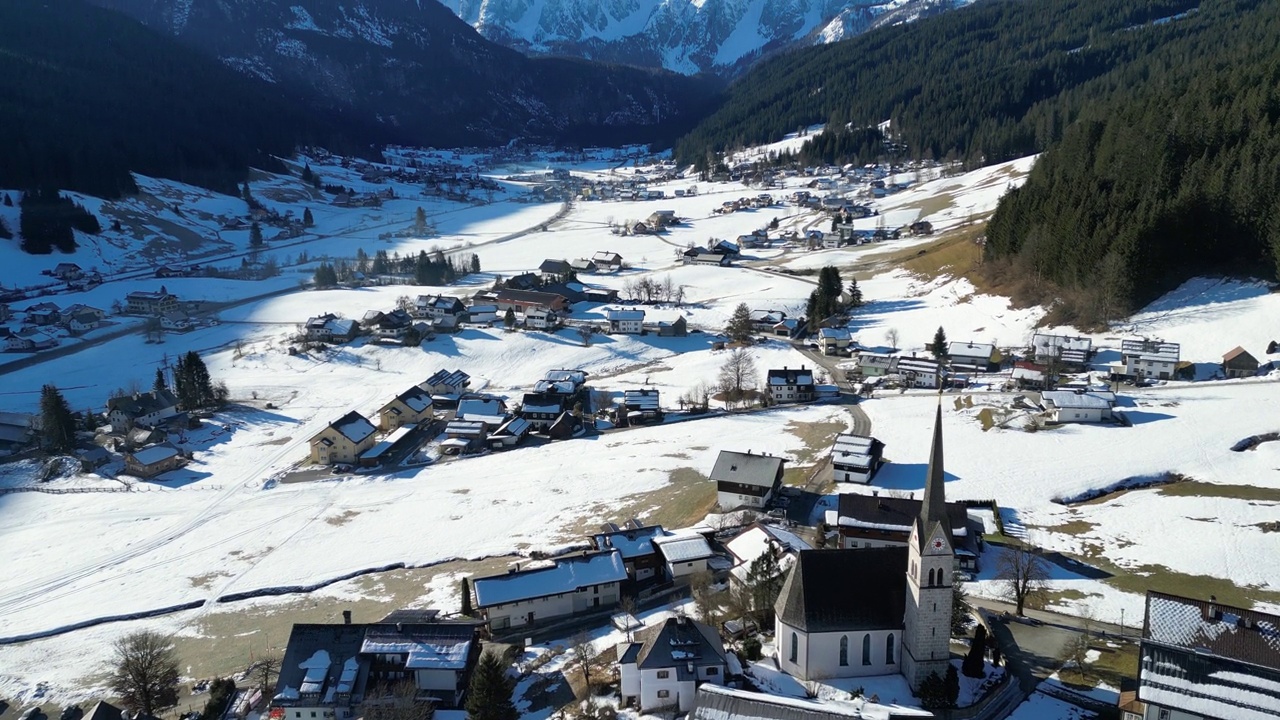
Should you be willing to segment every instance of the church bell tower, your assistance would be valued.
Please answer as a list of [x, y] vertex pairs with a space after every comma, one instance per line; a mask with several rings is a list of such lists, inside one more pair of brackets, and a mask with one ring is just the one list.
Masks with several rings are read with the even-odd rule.
[[939, 398], [923, 500], [919, 516], [914, 521], [909, 541], [902, 661], [902, 672], [914, 692], [918, 694], [922, 683], [932, 672], [943, 678], [950, 660], [950, 631], [953, 599], [952, 588], [955, 559], [953, 540], [945, 502], [941, 398]]

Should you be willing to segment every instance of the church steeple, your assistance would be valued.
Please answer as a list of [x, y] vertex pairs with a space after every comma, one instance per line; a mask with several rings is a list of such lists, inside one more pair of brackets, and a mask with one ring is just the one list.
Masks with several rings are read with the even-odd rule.
[[919, 520], [921, 541], [923, 542], [925, 534], [932, 528], [934, 523], [940, 523], [949, 530], [949, 524], [945, 503], [943, 446], [941, 397], [936, 412], [934, 430], [925, 486]]

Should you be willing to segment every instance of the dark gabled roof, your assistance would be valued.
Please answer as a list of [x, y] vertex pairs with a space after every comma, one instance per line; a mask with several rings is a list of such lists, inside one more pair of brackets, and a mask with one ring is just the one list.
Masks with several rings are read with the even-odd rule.
[[1202, 600], [1149, 591], [1147, 595], [1144, 638], [1154, 642], [1232, 659], [1280, 671], [1280, 615], [1224, 605], [1211, 600]]
[[904, 547], [858, 549], [854, 551], [842, 549], [801, 551], [781, 590], [775, 609], [781, 622], [805, 632], [829, 632], [894, 629], [903, 625], [908, 549]]
[[756, 720], [848, 720], [866, 717], [852, 704], [823, 702], [727, 688], [711, 684], [704, 684], [698, 687], [693, 711], [689, 713], [688, 720], [724, 720], [728, 718], [736, 718]]
[[1162, 645], [1144, 639], [1141, 644], [1137, 699], [1143, 702], [1161, 707], [1180, 708], [1194, 713], [1198, 717], [1214, 720], [1273, 720], [1280, 716], [1280, 671], [1192, 649]]
[[[320, 692], [336, 683], [347, 660], [358, 656], [364, 641], [366, 624], [310, 624], [298, 623], [293, 626], [281, 664], [275, 695], [284, 694], [286, 699], [291, 695], [285, 689], [291, 690], [294, 698], [302, 686], [308, 670], [301, 666], [311, 660], [325, 657], [317, 655], [322, 651], [327, 655], [328, 667]], [[361, 694], [362, 678], [353, 689], [353, 694]]]
[[551, 293], [527, 290], [516, 290], [508, 288], [503, 288], [497, 292], [497, 298], [502, 301], [534, 303], [546, 305], [550, 305], [558, 300], [562, 301], [567, 300], [564, 296], [558, 293]]
[[[123, 714], [121, 709], [105, 701], [99, 701], [86, 713], [83, 715], [82, 720], [122, 720]], [[154, 716], [140, 713], [132, 720], [157, 720]]]
[[[857, 524], [847, 526], [876, 526], [882, 529], [897, 528], [909, 533], [912, 525], [921, 512], [923, 501], [918, 499], [872, 496], [850, 493], [839, 495], [838, 510], [838, 518], [849, 518]], [[967, 508], [964, 503], [946, 503], [946, 516], [953, 534], [957, 531], [966, 531], [968, 524]]]
[[1241, 346], [1238, 346], [1225, 354], [1223, 358], [1223, 363], [1229, 363], [1235, 360], [1245, 360], [1247, 364], [1257, 365], [1258, 361]]
[[679, 675], [687, 674], [688, 663], [693, 662], [695, 667], [713, 664], [724, 664], [726, 660], [722, 641], [715, 629], [710, 626], [686, 617], [669, 617], [664, 622], [638, 631], [634, 642], [642, 646], [635, 658], [638, 669], [655, 669], [676, 668]]
[[710, 477], [713, 482], [730, 482], [769, 488], [773, 486], [782, 470], [785, 461], [782, 457], [722, 450], [718, 456]]
[[571, 265], [564, 260], [559, 260], [547, 259], [542, 262], [539, 268], [540, 272], [558, 274], [566, 274], [572, 270]]
[[378, 622], [382, 624], [411, 623], [415, 624], [435, 622], [440, 613], [438, 609], [398, 609], [393, 611]]

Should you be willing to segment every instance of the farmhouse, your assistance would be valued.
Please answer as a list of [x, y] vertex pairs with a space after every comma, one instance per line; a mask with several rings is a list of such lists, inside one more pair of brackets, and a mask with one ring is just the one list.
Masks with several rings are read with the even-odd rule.
[[526, 393], [523, 398], [519, 416], [526, 420], [534, 430], [545, 431], [556, 421], [565, 410], [567, 396], [561, 394], [541, 393]]
[[375, 338], [380, 341], [401, 342], [407, 336], [413, 324], [412, 319], [408, 313], [401, 309], [397, 309], [384, 313], [380, 313], [370, 322], [361, 323], [371, 329]]
[[866, 377], [877, 377], [890, 375], [897, 371], [898, 356], [881, 353], [865, 352], [857, 353], [854, 369], [854, 373]]
[[178, 309], [178, 297], [168, 293], [164, 285], [157, 291], [135, 291], [127, 294], [125, 312], [134, 315], [158, 316]]
[[1145, 719], [1197, 720], [1201, 718], [1229, 718], [1233, 720], [1263, 720], [1280, 716], [1280, 655], [1276, 649], [1280, 615], [1220, 604], [1213, 595], [1208, 600], [1188, 598], [1148, 591], [1137, 681], [1137, 701], [1145, 706]]
[[666, 708], [687, 712], [693, 709], [698, 686], [707, 683], [720, 685], [724, 683], [728, 668], [724, 647], [717, 631], [708, 625], [679, 614], [638, 632], [632, 642], [620, 645], [617, 652], [621, 695], [624, 705], [638, 707], [642, 712]]
[[131, 475], [142, 478], [151, 478], [163, 473], [181, 466], [185, 461], [178, 448], [168, 443], [163, 443], [144, 448], [124, 455], [125, 467], [125, 473]]
[[415, 300], [412, 315], [417, 318], [427, 318], [433, 321], [440, 321], [451, 318], [453, 327], [459, 324], [466, 318], [467, 310], [460, 298], [441, 295], [430, 296], [426, 295], [419, 295]]
[[941, 365], [938, 361], [931, 358], [913, 357], [897, 357], [896, 372], [907, 386], [917, 388], [935, 389], [939, 387], [942, 380], [943, 373]]
[[491, 395], [464, 395], [459, 400], [455, 417], [459, 420], [484, 423], [489, 430], [495, 429], [506, 421], [508, 414], [508, 409], [503, 399]]
[[375, 444], [373, 424], [357, 411], [351, 411], [328, 426], [309, 441], [311, 449], [311, 461], [318, 464], [354, 464], [359, 456]]
[[577, 258], [569, 262], [572, 271], [576, 274], [590, 274], [598, 272], [599, 268], [592, 260], [585, 258]]
[[160, 318], [161, 323], [161, 327], [165, 330], [173, 332], [185, 332], [191, 330], [193, 326], [191, 318], [185, 311], [179, 310], [175, 310], [163, 314]]
[[557, 260], [547, 259], [542, 262], [539, 268], [539, 273], [544, 277], [560, 278], [570, 275], [574, 270], [566, 260]]
[[718, 505], [725, 511], [741, 507], [762, 508], [766, 506], [780, 487], [784, 468], [785, 458], [775, 456], [722, 450], [719, 454], [709, 479], [716, 483]]
[[616, 606], [620, 598], [620, 584], [628, 578], [620, 552], [611, 551], [580, 554], [556, 558], [551, 566], [522, 570], [517, 566], [505, 574], [473, 579], [474, 606], [494, 630], [531, 625], [538, 621], [609, 609]]
[[653, 543], [654, 539], [668, 534], [661, 525], [647, 526], [632, 518], [623, 529], [611, 523], [603, 525], [601, 532], [594, 535], [591, 540], [592, 546], [597, 550], [604, 551], [617, 550], [621, 556], [628, 576], [633, 582], [641, 583], [660, 577], [664, 564], [663, 558], [657, 553]]
[[946, 509], [942, 460], [941, 408], [939, 404], [924, 496], [918, 515], [913, 519], [906, 547], [876, 547], [853, 552], [843, 549], [802, 551], [787, 578], [775, 606], [776, 660], [781, 670], [802, 680], [828, 678], [902, 674], [916, 694], [930, 673], [942, 677], [950, 662], [949, 640], [952, 611], [954, 554], [950, 521]]
[[568, 310], [568, 301], [564, 296], [557, 293], [548, 293], [536, 291], [503, 288], [497, 292], [496, 297], [497, 311], [502, 313], [511, 308], [516, 312], [524, 314], [530, 308], [542, 308], [560, 313]]
[[1172, 379], [1177, 369], [1180, 353], [1180, 344], [1153, 340], [1139, 339], [1141, 340], [1123, 340], [1121, 347], [1121, 363], [1123, 367], [1118, 374], [1139, 379], [1148, 378], [1162, 380]]
[[331, 313], [326, 313], [308, 319], [304, 327], [304, 334], [307, 340], [322, 342], [348, 342], [353, 339], [359, 330], [359, 323], [352, 319], [341, 318]]
[[67, 281], [77, 280], [83, 276], [84, 272], [78, 264], [74, 263], [59, 263], [51, 272], [50, 274], [60, 280]]
[[752, 329], [757, 332], [763, 333], [771, 331], [773, 327], [787, 318], [787, 313], [777, 310], [752, 310], [750, 314]]
[[1044, 391], [1041, 396], [1045, 408], [1050, 414], [1049, 420], [1056, 423], [1075, 422], [1100, 422], [1112, 419], [1112, 409], [1113, 401], [1104, 396], [1092, 393], [1066, 390]]
[[951, 366], [955, 370], [965, 372], [988, 372], [999, 363], [999, 354], [993, 344], [977, 344], [970, 342], [951, 342], [948, 349]]
[[624, 310], [607, 310], [605, 315], [609, 325], [609, 332], [619, 334], [642, 334], [645, 311], [636, 309]]
[[525, 308], [523, 315], [525, 327], [531, 329], [554, 329], [560, 325], [559, 317], [555, 311], [542, 307], [534, 306]]
[[80, 334], [98, 328], [101, 321], [99, 317], [93, 313], [89, 312], [82, 312], [70, 316], [67, 326], [68, 330], [76, 334]]
[[775, 403], [808, 402], [813, 401], [815, 394], [815, 386], [813, 372], [802, 365], [799, 369], [784, 368], [780, 369], [770, 369], [767, 373], [767, 383], [771, 401]]
[[403, 392], [384, 405], [379, 411], [379, 428], [385, 432], [394, 430], [404, 425], [412, 425], [433, 417], [431, 395], [425, 390], [418, 386], [414, 386]]
[[611, 272], [615, 273], [621, 271], [623, 267], [623, 259], [621, 255], [615, 252], [605, 251], [599, 251], [592, 256], [591, 261], [600, 272]]
[[146, 427], [153, 427], [168, 418], [178, 414], [178, 400], [167, 388], [161, 390], [110, 398], [107, 404], [106, 418], [118, 430], [133, 426]]
[[694, 247], [685, 251], [682, 256], [684, 265], [705, 265], [728, 266], [731, 264], [731, 258], [727, 255], [703, 248]]
[[659, 391], [655, 388], [641, 388], [624, 391], [621, 407], [625, 414], [627, 425], [652, 422], [661, 422], [664, 417], [660, 406]]
[[1035, 333], [1032, 339], [1032, 357], [1037, 363], [1046, 365], [1055, 360], [1061, 368], [1071, 370], [1082, 370], [1088, 365], [1092, 352], [1092, 339], [1085, 337], [1075, 337]]
[[1241, 347], [1238, 346], [1223, 356], [1222, 368], [1226, 378], [1236, 378], [1251, 377], [1257, 374], [1259, 367], [1259, 361]]
[[746, 587], [752, 582], [750, 577], [752, 564], [766, 554], [771, 554], [776, 560], [779, 571], [784, 573], [790, 569], [800, 551], [812, 549], [810, 544], [791, 531], [772, 525], [756, 522], [726, 543], [724, 547], [731, 555], [734, 565], [730, 572], [730, 580]]
[[27, 308], [26, 313], [26, 318], [28, 322], [37, 326], [50, 326], [59, 324], [62, 320], [62, 313], [59, 308], [55, 303], [47, 302], [42, 302]]
[[470, 376], [461, 370], [451, 371], [442, 368], [418, 386], [435, 396], [453, 396], [455, 401], [470, 383]]
[[844, 353], [848, 350], [852, 342], [852, 336], [847, 328], [830, 328], [824, 327], [819, 329], [819, 346], [824, 355], [835, 355]]
[[832, 451], [832, 468], [834, 482], [847, 482], [868, 483], [880, 467], [884, 444], [875, 438], [851, 434], [841, 434], [836, 437]]
[[[827, 511], [827, 522], [836, 528], [839, 535], [839, 547], [843, 549], [859, 549], [885, 547], [904, 547], [908, 544], [913, 520], [921, 511], [922, 501], [918, 499], [844, 493], [839, 496], [838, 509]], [[981, 522], [970, 519], [964, 503], [946, 503], [945, 508], [956, 555], [955, 570], [977, 573], [979, 566], [979, 558], [983, 549]]]
[[697, 534], [667, 535], [653, 537], [652, 542], [665, 563], [664, 570], [668, 579], [677, 583], [688, 582], [691, 576], [708, 569], [707, 561], [715, 555], [705, 537]]

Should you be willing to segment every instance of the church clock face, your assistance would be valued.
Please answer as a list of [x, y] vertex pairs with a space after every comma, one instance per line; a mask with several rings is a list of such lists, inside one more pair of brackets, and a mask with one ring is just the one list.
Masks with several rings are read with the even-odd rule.
[[935, 537], [932, 542], [931, 545], [934, 550], [942, 550], [944, 547], [944, 541], [940, 538]]

